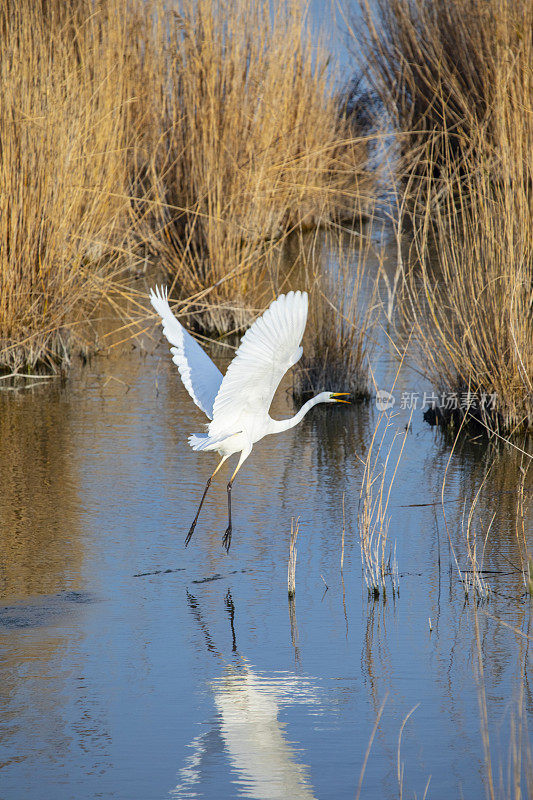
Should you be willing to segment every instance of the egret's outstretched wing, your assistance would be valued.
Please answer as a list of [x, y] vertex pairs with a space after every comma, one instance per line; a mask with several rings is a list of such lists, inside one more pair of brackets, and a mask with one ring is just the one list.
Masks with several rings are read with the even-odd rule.
[[221, 434], [228, 430], [238, 430], [239, 419], [243, 411], [261, 416], [267, 413], [278, 385], [286, 371], [299, 360], [302, 354], [301, 342], [307, 321], [308, 303], [307, 293], [290, 291], [287, 295], [280, 295], [260, 318], [256, 320], [243, 337], [235, 356], [228, 368], [214, 402], [212, 422], [208, 430], [211, 435]]
[[162, 319], [163, 333], [172, 346], [173, 361], [178, 367], [182, 381], [194, 401], [209, 418], [213, 419], [213, 405], [222, 382], [222, 374], [210, 358], [196, 341], [185, 329], [176, 318], [172, 312], [168, 303], [166, 286], [150, 291], [150, 302]]

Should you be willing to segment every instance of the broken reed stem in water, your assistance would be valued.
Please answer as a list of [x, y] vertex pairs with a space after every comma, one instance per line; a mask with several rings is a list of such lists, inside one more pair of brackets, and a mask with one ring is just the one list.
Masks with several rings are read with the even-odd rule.
[[344, 551], [345, 529], [345, 494], [343, 491], [342, 502], [342, 509], [343, 517], [341, 541], [341, 555], [340, 568], [342, 591], [343, 606], [344, 614], [346, 625], [346, 637], [348, 634], [348, 620], [346, 608], [345, 586], [344, 581], [343, 569], [344, 561]]
[[297, 553], [296, 544], [299, 531], [299, 517], [297, 517], [295, 522], [294, 518], [291, 519], [291, 531], [288, 566], [288, 594], [289, 598], [293, 598], [295, 596], [296, 582], [295, 577]]

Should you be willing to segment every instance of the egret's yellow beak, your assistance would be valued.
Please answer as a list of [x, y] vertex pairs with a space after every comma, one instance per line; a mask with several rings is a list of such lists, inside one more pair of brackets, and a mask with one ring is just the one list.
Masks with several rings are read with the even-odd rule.
[[350, 404], [350, 401], [339, 399], [337, 398], [342, 397], [348, 396], [351, 394], [348, 392], [341, 393], [335, 392], [337, 393], [332, 393], [331, 398], [336, 401], [334, 402], [345, 403]]

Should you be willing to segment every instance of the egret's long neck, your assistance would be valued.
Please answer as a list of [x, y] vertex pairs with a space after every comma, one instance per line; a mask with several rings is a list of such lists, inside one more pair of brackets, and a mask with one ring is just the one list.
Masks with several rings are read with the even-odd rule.
[[320, 394], [307, 401], [293, 417], [285, 420], [271, 420], [271, 429], [268, 433], [277, 433], [285, 431], [299, 424], [307, 413], [316, 405], [323, 402], [327, 402], [323, 394]]

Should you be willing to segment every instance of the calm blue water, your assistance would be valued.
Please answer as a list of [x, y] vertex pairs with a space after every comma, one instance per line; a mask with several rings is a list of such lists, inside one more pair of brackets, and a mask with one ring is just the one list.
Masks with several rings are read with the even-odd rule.
[[[458, 578], [438, 500], [451, 445], [415, 413], [390, 501], [390, 539], [396, 545], [401, 595], [386, 602], [369, 602], [362, 578], [357, 520], [362, 463], [378, 414], [373, 405], [316, 408], [297, 429], [259, 443], [234, 484], [234, 537], [229, 557], [220, 544], [226, 525], [225, 476], [213, 484], [190, 548], [182, 543], [216, 456], [193, 454], [186, 442], [188, 433], [202, 430], [203, 418], [182, 387], [164, 345], [141, 357], [137, 351], [95, 360], [63, 385], [57, 382], [24, 395], [0, 395], [0, 522], [2, 533], [0, 632], [0, 797], [4, 800], [224, 798], [354, 798], [377, 713], [384, 706], [368, 758], [360, 797], [398, 798], [398, 738], [404, 717], [416, 706], [402, 733], [400, 760], [404, 797], [422, 797], [429, 777], [428, 798], [484, 798], [486, 769], [480, 726], [478, 667], [481, 652], [495, 782], [500, 767], [507, 773], [510, 726], [520, 691], [530, 725], [533, 708], [530, 684], [531, 606], [523, 593], [515, 528], [520, 455], [464, 438], [450, 461], [445, 492], [448, 530], [461, 567], [467, 566], [461, 521], [465, 501], [469, 509], [489, 464], [494, 465], [481, 493], [475, 520], [482, 537], [495, 513], [483, 564], [494, 596], [475, 614]], [[291, 518], [300, 516], [296, 593], [292, 612], [287, 599], [287, 564]], [[375, 367], [385, 385], [393, 371], [385, 355], [375, 354]], [[274, 416], [294, 411], [283, 386], [275, 401]], [[340, 570], [343, 495], [345, 503], [344, 594]], [[400, 412], [390, 433], [403, 430], [408, 412]], [[398, 389], [410, 387], [415, 379], [406, 373]], [[531, 515], [525, 521], [531, 549]]]

